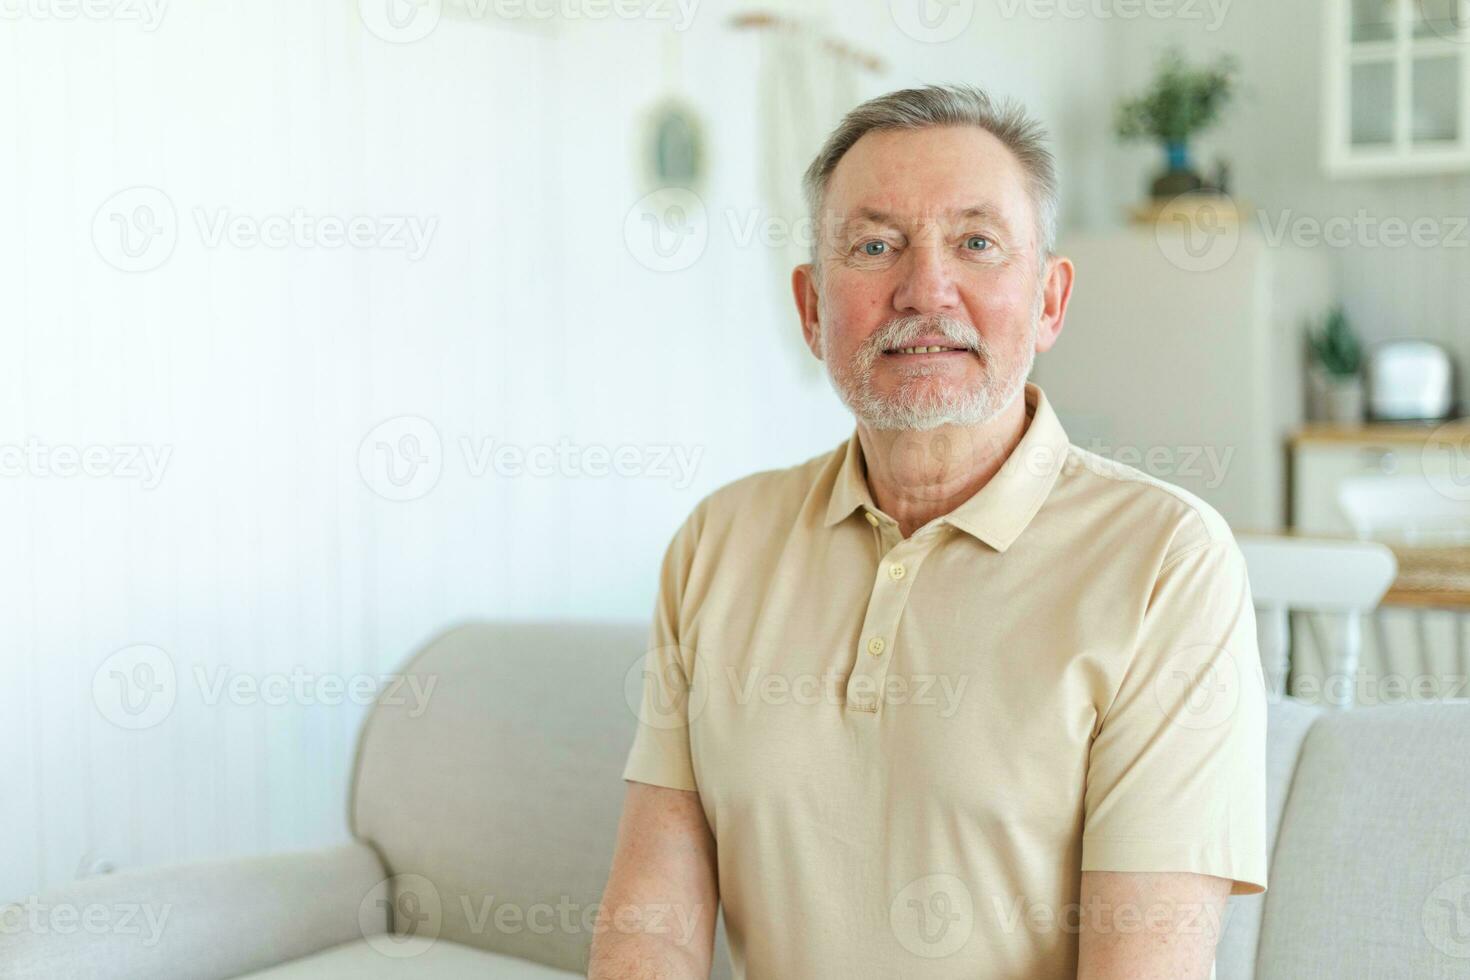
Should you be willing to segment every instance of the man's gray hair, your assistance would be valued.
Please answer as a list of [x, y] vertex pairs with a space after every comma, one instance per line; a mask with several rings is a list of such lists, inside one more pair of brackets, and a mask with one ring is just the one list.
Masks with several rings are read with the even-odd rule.
[[824, 228], [821, 217], [830, 178], [843, 156], [867, 133], [876, 131], [911, 130], [948, 126], [973, 126], [986, 130], [1002, 142], [1018, 160], [1026, 174], [1037, 223], [1038, 260], [1043, 262], [1055, 253], [1059, 191], [1054, 158], [1047, 146], [1045, 128], [1017, 102], [996, 103], [986, 92], [973, 86], [956, 84], [898, 90], [870, 100], [851, 110], [829, 137], [805, 173], [803, 187], [814, 234], [813, 263], [820, 270], [816, 252]]

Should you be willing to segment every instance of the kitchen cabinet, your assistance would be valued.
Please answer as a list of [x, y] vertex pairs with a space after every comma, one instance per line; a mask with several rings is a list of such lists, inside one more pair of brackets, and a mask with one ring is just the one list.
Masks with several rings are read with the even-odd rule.
[[1368, 177], [1470, 171], [1470, 0], [1325, 0], [1329, 7], [1325, 18], [1323, 162], [1327, 174], [1336, 177]]

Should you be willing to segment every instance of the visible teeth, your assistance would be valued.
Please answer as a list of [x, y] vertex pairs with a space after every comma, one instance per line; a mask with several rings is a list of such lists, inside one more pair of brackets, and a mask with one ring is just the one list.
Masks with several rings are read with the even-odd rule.
[[952, 348], [937, 346], [928, 346], [926, 347], [913, 347], [900, 349], [899, 353], [907, 354], [934, 353], [952, 350]]

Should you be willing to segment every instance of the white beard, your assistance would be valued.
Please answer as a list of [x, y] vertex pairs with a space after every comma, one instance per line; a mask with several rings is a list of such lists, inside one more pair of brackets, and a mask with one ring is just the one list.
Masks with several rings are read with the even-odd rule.
[[[1007, 411], [1023, 391], [1035, 359], [1035, 341], [1042, 304], [1037, 302], [1027, 339], [1025, 360], [1004, 376], [994, 373], [998, 366], [991, 347], [973, 327], [947, 315], [898, 317], [873, 334], [845, 365], [836, 366], [828, 355], [825, 326], [821, 333], [821, 350], [828, 377], [839, 396], [859, 420], [874, 430], [924, 431], [945, 425], [979, 427]], [[895, 391], [883, 395], [874, 390], [872, 377], [874, 366], [885, 350], [906, 346], [919, 337], [938, 333], [956, 345], [965, 347], [981, 358], [986, 377], [980, 385], [966, 390], [925, 381], [947, 370], [936, 366], [913, 368]]]

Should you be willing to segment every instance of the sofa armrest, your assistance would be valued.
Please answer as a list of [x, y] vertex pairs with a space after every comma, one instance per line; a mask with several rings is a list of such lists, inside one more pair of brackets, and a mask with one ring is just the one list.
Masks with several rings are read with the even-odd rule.
[[265, 968], [386, 929], [388, 888], [384, 871], [373, 849], [354, 841], [346, 845], [313, 851], [143, 869], [82, 879], [58, 889], [0, 907], [0, 978], [7, 980], [62, 977], [119, 980], [220, 980]]

